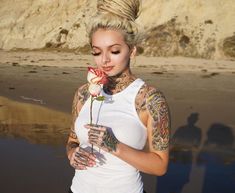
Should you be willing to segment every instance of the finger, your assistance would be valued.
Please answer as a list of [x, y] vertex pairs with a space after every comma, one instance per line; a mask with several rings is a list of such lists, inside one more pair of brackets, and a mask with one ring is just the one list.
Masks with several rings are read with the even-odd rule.
[[89, 135], [88, 138], [90, 140], [98, 141], [103, 139], [102, 138], [101, 136], [94, 135]]
[[103, 126], [99, 125], [95, 125], [88, 124], [84, 126], [84, 127], [88, 129], [102, 131], [106, 131], [107, 128]]
[[100, 134], [102, 131], [95, 129], [90, 129], [88, 133], [90, 133], [96, 135], [100, 135]]
[[103, 141], [103, 137], [101, 136], [89, 135], [88, 140], [89, 138], [89, 143], [97, 145], [101, 144]]
[[96, 137], [101, 138], [104, 136], [107, 131], [107, 130], [100, 129], [100, 130], [95, 129], [91, 129], [88, 131], [88, 135], [92, 137]]
[[89, 130], [88, 135], [90, 137], [99, 137], [101, 135], [100, 131], [97, 131]]
[[89, 166], [90, 167], [95, 165], [96, 163], [96, 159], [95, 155], [89, 154], [91, 153], [84, 152], [80, 153], [82, 152], [77, 152], [75, 156], [75, 162], [77, 162], [77, 163], [85, 166]]
[[103, 141], [99, 139], [90, 139], [89, 142], [90, 143], [95, 145], [99, 147], [99, 148], [102, 147]]
[[[85, 169], [85, 166], [84, 166], [80, 164], [79, 163], [75, 158], [74, 156], [74, 158], [71, 162], [70, 160], [70, 164], [73, 168], [78, 169]], [[82, 166], [82, 167], [81, 168], [81, 166]]]
[[105, 151], [110, 152], [110, 151], [105, 145], [103, 141], [92, 141], [89, 143], [92, 143], [98, 147], [99, 148]]
[[77, 148], [76, 148], [71, 157], [70, 161], [70, 165], [76, 169], [86, 169], [86, 167], [91, 167], [95, 165], [96, 164], [95, 160], [96, 158], [95, 156], [91, 154], [86, 152], [83, 148], [79, 147]]
[[81, 147], [79, 153], [87, 157], [91, 160], [95, 161], [96, 160], [96, 156], [90, 152], [89, 152], [86, 150], [82, 148]]
[[94, 164], [93, 161], [89, 160], [89, 158], [85, 156], [79, 155], [78, 154], [76, 160], [75, 158], [75, 163], [80, 166], [86, 166], [84, 167], [88, 166], [88, 167], [93, 165]]
[[78, 170], [83, 170], [87, 169], [86, 166], [76, 163], [75, 164], [74, 162], [73, 167]]

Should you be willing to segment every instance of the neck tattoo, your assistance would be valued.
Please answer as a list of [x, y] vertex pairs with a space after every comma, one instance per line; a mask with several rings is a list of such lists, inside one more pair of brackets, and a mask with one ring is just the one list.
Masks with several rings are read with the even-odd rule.
[[115, 94], [122, 91], [123, 90], [132, 83], [135, 79], [135, 77], [134, 76], [127, 73], [122, 73], [115, 76], [109, 77], [108, 76], [109, 82], [108, 80], [108, 84], [104, 85], [104, 89], [105, 93], [110, 94]]

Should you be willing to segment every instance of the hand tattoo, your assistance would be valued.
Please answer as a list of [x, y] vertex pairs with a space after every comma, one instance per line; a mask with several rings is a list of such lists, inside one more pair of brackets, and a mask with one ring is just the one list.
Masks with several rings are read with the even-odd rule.
[[90, 129], [88, 133], [90, 142], [95, 145], [103, 149], [104, 149], [109, 152], [115, 152], [116, 150], [117, 145], [119, 142], [115, 136], [110, 128], [103, 126], [86, 125], [87, 128]]
[[83, 170], [88, 168], [86, 167], [93, 167], [96, 163], [95, 158], [96, 160], [96, 157], [85, 149], [81, 147], [77, 148], [76, 147], [75, 151], [72, 156], [70, 160], [70, 161], [71, 167], [72, 165], [75, 169], [79, 170]]

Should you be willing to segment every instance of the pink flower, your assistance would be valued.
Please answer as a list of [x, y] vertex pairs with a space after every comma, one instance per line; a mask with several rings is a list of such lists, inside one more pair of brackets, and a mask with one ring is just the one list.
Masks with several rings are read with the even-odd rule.
[[106, 84], [108, 80], [107, 79], [107, 75], [102, 71], [96, 68], [88, 67], [88, 72], [87, 79], [89, 83], [93, 84], [97, 84], [101, 85]]

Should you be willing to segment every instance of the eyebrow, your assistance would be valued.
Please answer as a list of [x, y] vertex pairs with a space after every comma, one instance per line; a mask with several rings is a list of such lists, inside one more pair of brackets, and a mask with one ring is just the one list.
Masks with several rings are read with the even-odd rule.
[[[110, 47], [108, 48], [115, 46], [121, 46], [121, 44], [113, 44], [107, 47]], [[92, 48], [95, 48], [100, 49], [100, 47], [96, 46], [92, 46]]]

